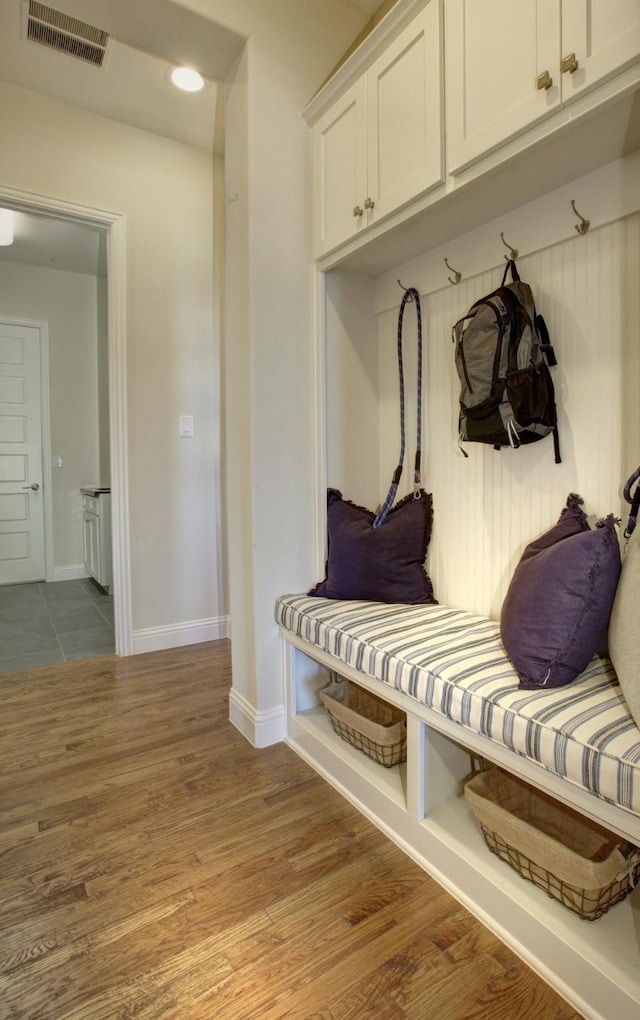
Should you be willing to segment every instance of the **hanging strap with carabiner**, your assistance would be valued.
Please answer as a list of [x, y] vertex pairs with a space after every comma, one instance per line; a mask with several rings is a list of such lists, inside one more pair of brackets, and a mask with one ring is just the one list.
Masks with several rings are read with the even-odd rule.
[[624, 534], [625, 539], [629, 539], [635, 528], [638, 514], [640, 507], [640, 483], [636, 487], [635, 494], [631, 492], [632, 487], [640, 478], [640, 467], [638, 467], [634, 473], [628, 479], [624, 487], [624, 498], [631, 507], [627, 524]]
[[416, 304], [418, 351], [417, 378], [417, 426], [416, 449], [414, 469], [414, 498], [419, 499], [421, 495], [421, 443], [422, 421], [422, 320], [419, 294], [415, 288], [408, 288], [403, 296], [399, 312], [397, 331], [397, 350], [399, 377], [400, 407], [400, 426], [401, 440], [399, 460], [387, 495], [373, 522], [373, 529], [380, 527], [384, 522], [394, 503], [403, 470], [406, 443], [405, 436], [405, 395], [402, 339], [404, 311], [407, 303], [412, 302]]

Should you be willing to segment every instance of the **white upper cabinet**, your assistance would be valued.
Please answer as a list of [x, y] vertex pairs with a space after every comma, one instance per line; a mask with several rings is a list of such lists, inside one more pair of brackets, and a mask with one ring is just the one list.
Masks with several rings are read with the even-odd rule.
[[322, 256], [404, 205], [441, 183], [444, 178], [442, 124], [441, 0], [431, 0], [426, 6], [349, 89], [323, 114], [313, 127], [315, 234], [315, 256]]
[[563, 97], [565, 101], [593, 86], [640, 59], [640, 0], [562, 0], [562, 39], [561, 66]]
[[366, 226], [368, 218], [364, 210], [364, 203], [367, 196], [366, 107], [366, 83], [364, 78], [355, 83], [330, 109], [313, 128], [313, 155], [316, 255], [324, 254], [344, 242]]
[[558, 87], [537, 89], [537, 76], [547, 70], [553, 77], [553, 68], [557, 67], [560, 50], [559, 0], [464, 0], [447, 0], [445, 29], [446, 53], [447, 159], [449, 172], [455, 172], [545, 115], [560, 102]]
[[444, 180], [441, 113], [442, 99], [441, 72], [441, 36], [439, 2], [432, 0], [423, 12], [380, 57], [367, 74], [367, 141], [368, 197], [375, 201], [378, 215], [382, 217]]
[[446, 47], [447, 160], [449, 172], [456, 173], [607, 78], [640, 58], [640, 0], [481, 0], [446, 0], [445, 42]]

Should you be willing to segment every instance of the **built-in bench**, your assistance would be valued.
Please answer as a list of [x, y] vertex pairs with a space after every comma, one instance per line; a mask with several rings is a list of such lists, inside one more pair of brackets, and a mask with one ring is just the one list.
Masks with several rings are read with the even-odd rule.
[[[593, 1020], [637, 1020], [640, 1010], [640, 894], [635, 892], [594, 924], [579, 919], [489, 854], [462, 793], [471, 754], [493, 762], [640, 846], [640, 733], [624, 701], [609, 659], [597, 657], [573, 684], [556, 690], [528, 691], [518, 687], [518, 678], [502, 646], [496, 621], [439, 605], [412, 606], [330, 600], [290, 594], [277, 600], [276, 617], [284, 641], [288, 743], [397, 843], [494, 930], [582, 1013]], [[387, 770], [335, 735], [317, 696], [333, 670], [404, 710], [407, 717], [407, 764]]]

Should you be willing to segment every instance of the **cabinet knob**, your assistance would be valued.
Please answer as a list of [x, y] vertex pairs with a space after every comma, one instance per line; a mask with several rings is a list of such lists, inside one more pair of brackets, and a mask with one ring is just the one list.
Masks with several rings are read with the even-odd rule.
[[354, 217], [358, 218], [362, 216], [364, 211], [358, 204], [354, 208], [353, 213]]
[[364, 204], [364, 208], [367, 209], [373, 209], [375, 206], [375, 201], [369, 197], [367, 197]]
[[572, 52], [563, 58], [561, 66], [562, 73], [573, 73], [579, 68], [579, 63], [574, 53]]
[[538, 90], [547, 90], [551, 88], [553, 83], [552, 78], [549, 71], [545, 70], [544, 72], [539, 75], [536, 80], [536, 86]]

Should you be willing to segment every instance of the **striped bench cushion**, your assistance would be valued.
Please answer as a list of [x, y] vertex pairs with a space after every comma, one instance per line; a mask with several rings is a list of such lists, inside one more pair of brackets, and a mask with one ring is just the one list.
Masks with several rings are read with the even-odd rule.
[[569, 686], [547, 691], [521, 691], [517, 676], [500, 641], [497, 621], [438, 605], [415, 606], [332, 600], [290, 594], [276, 600], [276, 620], [282, 628], [328, 653], [362, 673], [392, 687], [468, 729], [485, 736], [609, 802], [640, 815], [640, 733], [626, 705], [609, 659], [595, 657], [580, 677]]

